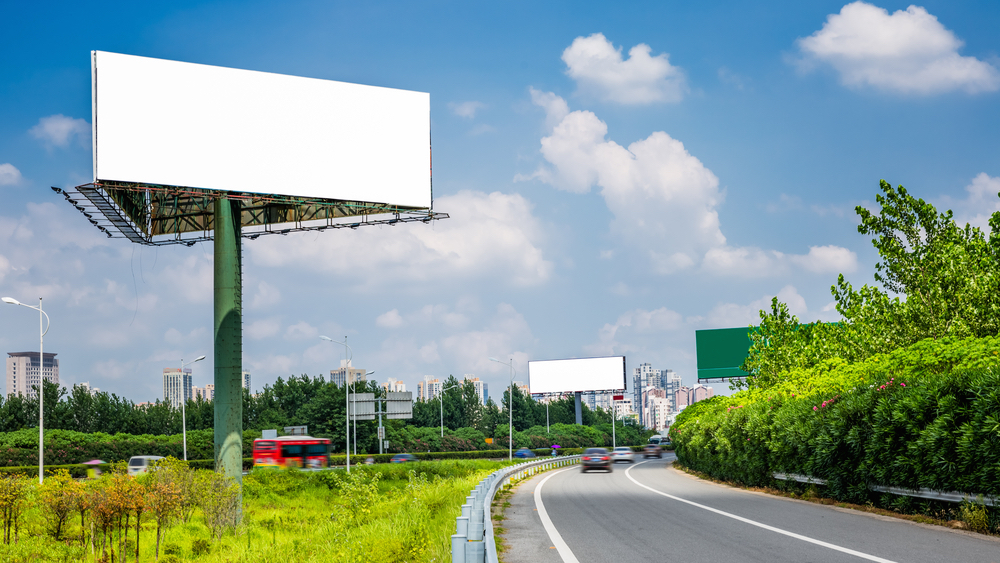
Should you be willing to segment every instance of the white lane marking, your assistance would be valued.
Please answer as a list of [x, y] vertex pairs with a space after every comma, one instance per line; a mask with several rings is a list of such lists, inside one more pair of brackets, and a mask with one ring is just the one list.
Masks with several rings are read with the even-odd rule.
[[640, 483], [630, 475], [631, 467], [625, 473], [632, 482], [641, 487], [668, 498], [700, 508], [724, 516], [771, 531], [810, 543], [878, 563], [896, 563], [896, 562], [843, 547], [768, 525], [723, 511], [662, 492]]
[[568, 468], [554, 472], [543, 479], [536, 487], [534, 491], [534, 499], [538, 513], [544, 528], [564, 563], [580, 563], [557, 530], [549, 517], [542, 501], [541, 493], [544, 485], [551, 478], [561, 473], [576, 468], [572, 466]]

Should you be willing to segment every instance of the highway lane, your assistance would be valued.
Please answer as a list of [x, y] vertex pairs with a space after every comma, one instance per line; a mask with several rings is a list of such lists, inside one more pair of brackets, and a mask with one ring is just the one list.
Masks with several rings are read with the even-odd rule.
[[[754, 562], [856, 562], [860, 561], [934, 563], [946, 561], [1000, 563], [1000, 543], [994, 539], [911, 522], [739, 490], [695, 479], [668, 467], [670, 459], [637, 463], [633, 466], [618, 464], [613, 473], [591, 472], [582, 475], [578, 468], [543, 473], [520, 485], [507, 511], [505, 542], [510, 548], [504, 559], [507, 563], [553, 561], [592, 563], [612, 561]], [[562, 556], [543, 525], [535, 498], [539, 495], [550, 522], [567, 547]]]

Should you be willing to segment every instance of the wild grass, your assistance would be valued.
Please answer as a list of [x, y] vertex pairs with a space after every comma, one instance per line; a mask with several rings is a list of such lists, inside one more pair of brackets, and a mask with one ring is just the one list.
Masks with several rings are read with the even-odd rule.
[[[450, 560], [450, 538], [464, 498], [481, 478], [507, 463], [478, 460], [459, 460], [353, 468], [349, 476], [343, 469], [321, 472], [253, 471], [245, 477], [241, 524], [224, 530], [220, 539], [213, 536], [202, 509], [195, 509], [187, 522], [180, 521], [166, 530], [161, 541], [160, 562], [175, 563], [180, 561], [217, 562], [284, 562], [290, 560], [336, 562], [444, 562]], [[17, 543], [0, 544], [0, 561], [15, 563], [37, 563], [45, 561], [102, 561], [100, 550], [91, 551], [89, 543], [80, 539], [91, 531], [81, 527], [79, 516], [67, 523], [60, 542], [52, 538], [44, 511], [36, 501], [24, 512]], [[142, 522], [138, 557], [135, 551], [135, 525], [127, 537], [125, 553], [107, 562], [154, 561], [156, 523], [151, 519]]]

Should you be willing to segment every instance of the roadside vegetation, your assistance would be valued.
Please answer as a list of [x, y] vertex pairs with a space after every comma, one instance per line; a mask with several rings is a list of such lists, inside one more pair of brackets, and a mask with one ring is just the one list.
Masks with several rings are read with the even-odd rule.
[[135, 478], [125, 475], [123, 464], [98, 479], [83, 481], [61, 474], [47, 478], [41, 487], [34, 478], [0, 475], [0, 561], [19, 563], [50, 561], [136, 562], [153, 561], [255, 562], [314, 561], [346, 562], [445, 561], [450, 557], [450, 537], [464, 497], [481, 478], [506, 463], [471, 460], [384, 465], [318, 472], [254, 471], [244, 477], [242, 505], [235, 485], [216, 472], [189, 469], [184, 462], [168, 459], [160, 463], [160, 468]]
[[841, 275], [831, 290], [843, 320], [837, 323], [800, 323], [785, 304], [773, 299], [770, 311], [761, 311], [759, 327], [749, 327], [753, 347], [743, 368], [749, 375], [735, 395], [702, 401], [683, 410], [670, 432], [681, 464], [712, 477], [746, 485], [802, 492], [807, 486], [773, 479], [773, 472], [796, 473], [828, 480], [818, 494], [839, 501], [966, 522], [967, 528], [987, 533], [1000, 531], [1000, 511], [979, 499], [957, 505], [871, 491], [870, 485], [960, 492], [1000, 498], [1000, 277], [1000, 213], [992, 214], [989, 236], [971, 225], [958, 226], [950, 212], [940, 213], [932, 205], [882, 181], [878, 212], [858, 207], [859, 233], [870, 236], [881, 258], [875, 269], [878, 285], [855, 288]]

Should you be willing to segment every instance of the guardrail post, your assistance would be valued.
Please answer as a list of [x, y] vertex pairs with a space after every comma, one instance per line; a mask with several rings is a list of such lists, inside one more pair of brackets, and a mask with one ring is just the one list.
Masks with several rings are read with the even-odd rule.
[[451, 536], [451, 541], [452, 563], [466, 563], [466, 545], [468, 542], [466, 536], [457, 534]]
[[485, 563], [485, 542], [481, 541], [468, 541], [465, 545], [465, 563]]

